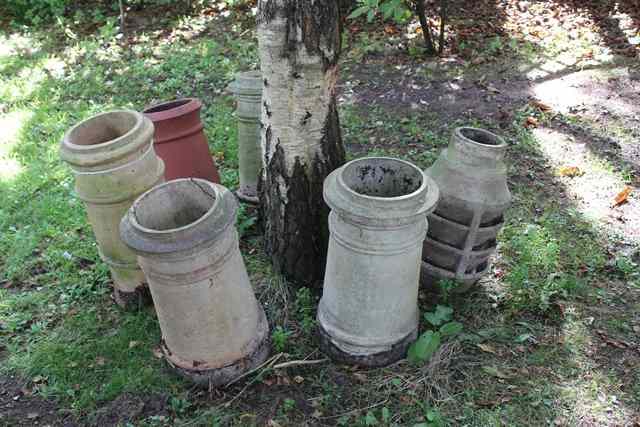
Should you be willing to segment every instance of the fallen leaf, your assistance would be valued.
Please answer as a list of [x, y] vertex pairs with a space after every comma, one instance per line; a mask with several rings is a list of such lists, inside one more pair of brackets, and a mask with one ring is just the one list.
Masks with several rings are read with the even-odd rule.
[[492, 345], [479, 343], [479, 344], [476, 345], [483, 351], [489, 353], [496, 354], [497, 356], [498, 352], [491, 346]]
[[106, 363], [106, 359], [102, 357], [97, 357], [95, 361], [98, 366], [104, 366]]
[[39, 417], [39, 413], [35, 412], [31, 412], [27, 414], [27, 418], [30, 419], [35, 419]]
[[390, 25], [386, 25], [384, 28], [384, 32], [387, 34], [394, 34], [398, 33], [398, 31], [396, 27]]
[[524, 127], [529, 128], [533, 127], [537, 127], [539, 123], [537, 119], [534, 117], [530, 116], [525, 120]]
[[626, 186], [621, 192], [617, 194], [614, 200], [614, 205], [613, 203], [612, 207], [616, 207], [627, 202], [628, 198], [632, 191], [632, 189], [630, 186]]
[[536, 100], [532, 100], [531, 102], [530, 100], [530, 105], [538, 109], [543, 112], [547, 112], [552, 110], [552, 108], [548, 105]]
[[563, 166], [558, 169], [558, 175], [562, 176], [573, 177], [580, 176], [584, 175], [584, 172], [576, 166]]
[[304, 382], [304, 378], [302, 376], [298, 375], [296, 377], [295, 375], [293, 379], [294, 381], [295, 382], [299, 384], [303, 382]]
[[139, 345], [141, 343], [138, 341], [133, 340], [135, 341], [130, 341], [128, 346], [130, 349], [135, 347]]

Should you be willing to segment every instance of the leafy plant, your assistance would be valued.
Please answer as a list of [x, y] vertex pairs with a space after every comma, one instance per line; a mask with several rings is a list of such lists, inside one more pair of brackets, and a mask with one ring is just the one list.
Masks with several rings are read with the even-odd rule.
[[450, 320], [452, 316], [453, 309], [447, 306], [437, 305], [435, 311], [425, 313], [424, 317], [431, 325], [435, 326], [439, 326], [443, 323]]
[[295, 408], [296, 404], [295, 400], [290, 398], [285, 398], [283, 401], [282, 408], [282, 412], [285, 413], [289, 412]]
[[405, 22], [414, 14], [418, 17], [421, 27], [427, 54], [442, 54], [444, 48], [445, 40], [445, 28], [448, 12], [448, 0], [440, 0], [438, 10], [440, 21], [440, 26], [438, 32], [434, 34], [427, 19], [426, 13], [425, 0], [358, 0], [358, 5], [347, 18], [354, 19], [366, 15], [367, 21], [371, 23], [377, 14], [381, 14], [384, 20], [393, 19], [396, 23], [401, 24]]
[[419, 423], [414, 425], [413, 427], [444, 427], [446, 424], [444, 419], [438, 410], [434, 408], [430, 408], [428, 404], [422, 404], [422, 408], [426, 422]]
[[65, 11], [68, 0], [12, 0], [5, 2], [5, 6], [13, 17], [15, 21], [25, 24], [32, 24], [36, 25], [43, 22], [52, 20], [54, 17], [61, 16]]
[[278, 352], [284, 351], [287, 345], [288, 340], [292, 333], [286, 330], [281, 326], [277, 326], [273, 331], [271, 336], [274, 349]]
[[169, 400], [169, 405], [172, 412], [178, 415], [182, 415], [187, 412], [187, 411], [191, 406], [190, 402], [183, 398], [171, 397]]
[[440, 290], [442, 297], [443, 302], [447, 302], [452, 294], [453, 294], [455, 290], [460, 284], [454, 280], [450, 279], [443, 279], [438, 282], [438, 286]]
[[313, 329], [315, 325], [315, 306], [313, 296], [310, 290], [305, 287], [301, 287], [296, 294], [296, 313], [302, 329], [305, 334], [309, 334]]
[[410, 347], [408, 351], [408, 358], [411, 363], [418, 364], [427, 362], [440, 347], [443, 339], [457, 335], [462, 331], [463, 326], [460, 322], [450, 321], [454, 310], [449, 307], [438, 305], [434, 311], [425, 313], [424, 319], [434, 327], [439, 327], [437, 331], [429, 330], [423, 333]]
[[240, 204], [238, 210], [236, 224], [238, 233], [241, 238], [247, 235], [252, 228], [257, 222], [257, 215], [250, 215], [247, 210], [246, 205]]

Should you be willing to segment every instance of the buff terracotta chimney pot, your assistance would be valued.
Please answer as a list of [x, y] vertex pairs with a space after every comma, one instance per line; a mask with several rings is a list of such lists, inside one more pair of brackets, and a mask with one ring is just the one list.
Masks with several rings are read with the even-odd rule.
[[154, 141], [157, 154], [165, 163], [165, 177], [167, 181], [182, 178], [200, 178], [216, 183], [220, 182], [219, 174], [211, 156], [205, 135], [203, 130], [204, 126], [200, 118], [202, 103], [198, 98], [183, 98], [154, 105], [144, 110], [143, 114], [151, 120], [155, 127]]

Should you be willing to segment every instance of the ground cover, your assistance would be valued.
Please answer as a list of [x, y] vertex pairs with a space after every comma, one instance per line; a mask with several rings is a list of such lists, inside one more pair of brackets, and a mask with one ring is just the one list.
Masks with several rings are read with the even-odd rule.
[[[97, 24], [72, 16], [43, 29], [6, 27], [0, 38], [0, 333], [0, 425], [134, 425], [138, 426], [209, 425], [512, 425], [631, 426], [640, 424], [640, 214], [638, 192], [640, 165], [640, 72], [637, 61], [638, 11], [622, 1], [612, 10], [606, 2], [484, 2], [472, 10], [461, 6], [452, 18], [453, 29], [443, 59], [424, 59], [412, 28], [356, 21], [346, 28], [339, 99], [344, 140], [350, 157], [391, 154], [427, 168], [439, 154], [455, 125], [476, 125], [498, 132], [509, 141], [509, 184], [514, 197], [492, 271], [468, 296], [420, 294], [420, 310], [429, 312], [438, 304], [450, 306], [464, 330], [422, 367], [403, 361], [386, 368], [366, 370], [330, 363], [317, 350], [313, 319], [320, 291], [294, 288], [272, 274], [261, 249], [254, 211], [243, 208], [240, 215], [241, 247], [258, 297], [266, 309], [273, 332], [273, 363], [240, 382], [219, 390], [198, 390], [176, 377], [158, 356], [159, 330], [152, 309], [123, 313], [110, 301], [108, 269], [101, 263], [80, 202], [73, 194], [73, 178], [58, 157], [58, 144], [65, 130], [80, 119], [116, 106], [140, 109], [152, 102], [182, 96], [201, 97], [206, 131], [225, 186], [237, 186], [236, 138], [232, 99], [224, 90], [236, 71], [258, 66], [250, 6], [180, 11], [176, 5], [130, 13], [127, 37], [119, 37], [114, 16], [99, 17]], [[627, 202], [615, 207], [614, 199], [627, 185], [632, 190]], [[318, 363], [285, 365], [302, 359]]]

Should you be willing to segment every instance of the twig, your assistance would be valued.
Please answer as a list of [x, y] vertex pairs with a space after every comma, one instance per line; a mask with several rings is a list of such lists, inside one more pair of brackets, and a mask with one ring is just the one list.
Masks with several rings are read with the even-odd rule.
[[257, 367], [241, 375], [228, 383], [224, 386], [225, 388], [252, 374], [257, 371], [270, 364], [272, 364], [276, 362], [281, 357], [285, 354], [283, 353], [278, 353], [267, 360]]
[[330, 359], [325, 358], [324, 359], [310, 360], [297, 360], [286, 362], [281, 363], [273, 366], [273, 369], [280, 369], [289, 367], [293, 366], [306, 365], [310, 365], [323, 363], [329, 360]]
[[388, 398], [384, 400], [379, 402], [375, 404], [362, 408], [360, 408], [348, 411], [347, 412], [336, 415], [318, 418], [321, 419], [328, 419], [339, 418], [344, 416], [349, 415], [374, 408], [382, 405], [388, 402]]
[[[222, 405], [226, 408], [230, 407], [232, 403], [236, 400], [251, 386], [258, 380], [259, 376], [256, 376], [242, 388], [240, 392], [229, 401]], [[263, 363], [261, 366], [268, 364], [262, 371], [272, 369], [273, 364], [285, 353], [280, 353], [273, 357], [267, 362]], [[250, 373], [260, 369], [260, 366], [244, 375], [245, 376]]]

